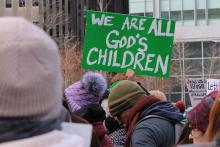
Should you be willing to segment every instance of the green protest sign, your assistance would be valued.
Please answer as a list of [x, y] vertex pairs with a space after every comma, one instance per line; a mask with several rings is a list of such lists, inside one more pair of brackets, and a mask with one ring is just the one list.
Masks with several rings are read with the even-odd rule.
[[175, 21], [171, 20], [160, 19], [152, 18], [148, 18], [140, 16], [133, 16], [121, 14], [109, 13], [98, 12], [92, 11], [88, 11], [86, 18], [86, 27], [84, 45], [82, 63], [82, 67], [86, 69], [99, 70], [117, 72], [126, 72], [127, 69], [133, 69], [137, 75], [145, 75], [163, 77], [169, 77], [174, 35], [175, 25]]

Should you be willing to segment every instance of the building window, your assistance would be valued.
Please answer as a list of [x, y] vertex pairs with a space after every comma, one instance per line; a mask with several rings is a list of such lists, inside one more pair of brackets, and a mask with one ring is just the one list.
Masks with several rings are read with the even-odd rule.
[[5, 2], [6, 8], [11, 8], [12, 7], [12, 3], [11, 0], [6, 0], [6, 4]]
[[59, 37], [59, 25], [56, 25], [56, 37]]
[[65, 34], [67, 33], [65, 33], [66, 31], [65, 26], [63, 24], [62, 29], [62, 33]]
[[53, 29], [50, 29], [49, 32], [50, 36], [53, 36]]
[[209, 9], [208, 12], [209, 15], [208, 16], [209, 19], [220, 19], [220, 8], [215, 8], [217, 9]]
[[169, 11], [170, 13], [169, 0], [162, 0], [160, 1], [161, 3], [160, 8], [160, 12], [161, 18], [169, 19], [170, 18], [169, 14], [170, 16]]
[[170, 10], [171, 8], [170, 13], [170, 18], [173, 19], [178, 20], [176, 21], [181, 20], [182, 5], [182, 1], [180, 0], [170, 0], [170, 8], [171, 6]]
[[208, 15], [209, 23], [215, 22], [214, 23], [218, 22], [219, 24], [220, 20], [220, 4], [219, 0], [208, 0]]
[[130, 14], [139, 15], [147, 16], [149, 17], [153, 17], [153, 0], [146, 0], [134, 1], [130, 0], [129, 8]]
[[196, 3], [197, 11], [196, 9], [197, 15], [197, 20], [205, 20], [205, 16], [206, 4], [206, 0], [197, 0]]
[[25, 7], [25, 0], [19, 0], [19, 7]]
[[59, 11], [59, 0], [56, 0], [56, 9], [58, 13]]
[[62, 9], [64, 12], [65, 8], [65, 0], [62, 0]]
[[52, 1], [53, 0], [49, 0], [49, 6], [52, 10], [52, 3], [53, 5]]
[[39, 6], [39, 4], [38, 0], [32, 0], [32, 6]]
[[184, 0], [183, 3], [183, 19], [187, 21], [190, 20], [194, 20], [194, 1], [192, 0]]

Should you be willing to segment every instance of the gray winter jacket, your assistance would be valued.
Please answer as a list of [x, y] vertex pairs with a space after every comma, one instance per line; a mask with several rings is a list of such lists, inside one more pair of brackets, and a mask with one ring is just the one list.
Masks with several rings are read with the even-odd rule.
[[[173, 147], [171, 146], [175, 144], [175, 122], [180, 122], [182, 118], [182, 115], [177, 109], [167, 102], [163, 102], [162, 104], [161, 102], [159, 103], [154, 104], [142, 112], [140, 120], [149, 115], [156, 115], [160, 117], [167, 118], [165, 119], [164, 119], [156, 117], [152, 117], [145, 119], [142, 121], [136, 124], [137, 125], [133, 128], [133, 132], [131, 136], [131, 142], [130, 140], [131, 147]], [[170, 120], [172, 121], [167, 121]]]

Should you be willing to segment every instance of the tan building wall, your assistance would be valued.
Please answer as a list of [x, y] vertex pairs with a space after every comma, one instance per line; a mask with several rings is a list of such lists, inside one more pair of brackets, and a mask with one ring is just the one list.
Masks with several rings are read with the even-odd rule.
[[[69, 28], [69, 22], [68, 1], [70, 0], [0, 0], [0, 17], [3, 16], [20, 16], [25, 18], [31, 21], [36, 24], [42, 28], [56, 40], [58, 44], [61, 44], [66, 33], [67, 35]], [[33, 3], [33, 2], [37, 2], [38, 3]], [[10, 4], [10, 7], [9, 5], [5, 4]]]

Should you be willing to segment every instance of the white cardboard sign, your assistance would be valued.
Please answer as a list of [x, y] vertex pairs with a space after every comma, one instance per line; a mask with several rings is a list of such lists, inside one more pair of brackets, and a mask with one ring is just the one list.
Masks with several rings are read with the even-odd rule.
[[187, 79], [186, 80], [186, 85], [189, 93], [191, 104], [193, 107], [198, 104], [201, 100], [201, 99], [205, 97], [207, 93], [207, 87], [206, 89], [207, 83], [206, 79], [202, 78], [189, 78]]
[[220, 79], [207, 79], [207, 96], [210, 92], [215, 91], [219, 91], [220, 89]]

